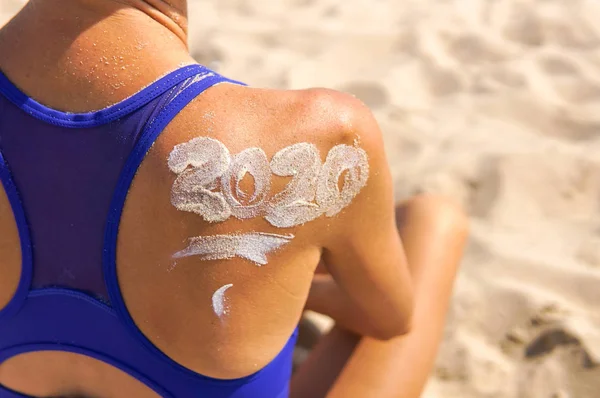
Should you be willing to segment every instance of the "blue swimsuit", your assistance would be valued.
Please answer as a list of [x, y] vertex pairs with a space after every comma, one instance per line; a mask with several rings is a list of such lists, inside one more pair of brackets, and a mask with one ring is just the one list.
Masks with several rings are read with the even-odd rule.
[[[208, 88], [223, 82], [240, 84], [197, 64], [176, 70], [124, 101], [98, 112], [79, 114], [64, 113], [47, 108], [27, 97], [0, 72], [0, 178], [9, 199], [18, 228], [22, 251], [22, 265], [19, 285], [10, 303], [0, 310], [0, 363], [19, 354], [38, 351], [65, 351], [89, 356], [118, 368], [143, 383], [162, 397], [229, 398], [287, 398], [296, 332], [273, 361], [257, 373], [240, 379], [222, 380], [206, 377], [176, 363], [150, 342], [136, 326], [125, 305], [116, 275], [116, 243], [120, 218], [129, 187], [142, 160], [161, 132], [186, 105]], [[0, 398], [26, 396], [0, 386]]]

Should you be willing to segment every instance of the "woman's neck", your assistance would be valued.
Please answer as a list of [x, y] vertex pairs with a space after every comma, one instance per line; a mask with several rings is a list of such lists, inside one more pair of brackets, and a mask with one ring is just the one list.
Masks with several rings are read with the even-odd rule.
[[53, 108], [74, 112], [95, 110], [119, 101], [133, 94], [156, 78], [185, 64], [194, 63], [187, 49], [187, 17], [185, 0], [121, 0], [72, 0], [67, 2], [52, 0], [30, 0], [23, 10], [0, 31], [0, 69], [16, 84], [32, 97]]
[[[108, 0], [124, 4], [128, 5], [143, 12], [169, 30], [178, 37], [187, 45], [188, 20], [187, 17], [187, 0]], [[101, 3], [107, 0], [85, 0], [88, 1], [93, 1]]]
[[[188, 20], [187, 15], [187, 0], [76, 0], [72, 3], [79, 3], [87, 9], [97, 14], [99, 18], [113, 13], [118, 10], [123, 10], [124, 7], [138, 10], [144, 13], [177, 36], [181, 41], [187, 45]], [[31, 1], [52, 3], [56, 0], [29, 0]]]

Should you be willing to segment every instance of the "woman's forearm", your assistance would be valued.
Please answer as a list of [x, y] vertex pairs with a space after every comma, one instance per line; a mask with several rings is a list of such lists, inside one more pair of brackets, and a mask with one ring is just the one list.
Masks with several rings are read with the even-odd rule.
[[383, 336], [373, 325], [367, 314], [362, 311], [359, 306], [354, 303], [350, 296], [343, 291], [330, 275], [326, 274], [316, 274], [313, 280], [306, 305], [306, 309], [329, 316], [335, 321], [337, 326], [359, 335], [385, 339], [388, 336]]

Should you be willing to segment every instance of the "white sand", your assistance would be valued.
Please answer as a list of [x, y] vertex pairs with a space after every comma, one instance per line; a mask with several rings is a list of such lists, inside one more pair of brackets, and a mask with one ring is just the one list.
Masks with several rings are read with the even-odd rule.
[[[292, 88], [324, 86], [353, 92], [372, 107], [384, 130], [398, 198], [424, 191], [447, 193], [463, 202], [472, 216], [473, 235], [457, 285], [445, 339], [426, 398], [595, 398], [600, 396], [600, 279], [600, 123], [600, 2], [593, 0], [317, 0], [201, 0], [192, 2], [192, 50], [198, 59], [223, 73], [255, 85]], [[23, 1], [1, 0], [0, 23]]]

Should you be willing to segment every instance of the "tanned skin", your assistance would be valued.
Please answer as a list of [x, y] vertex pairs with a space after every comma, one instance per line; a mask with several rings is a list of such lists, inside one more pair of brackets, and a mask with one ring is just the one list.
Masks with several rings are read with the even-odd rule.
[[[144, 334], [167, 355], [189, 369], [211, 377], [231, 379], [252, 374], [270, 362], [286, 343], [306, 308], [331, 316], [337, 322], [334, 329], [324, 337], [292, 381], [292, 398], [345, 397], [418, 398], [432, 368], [443, 328], [454, 279], [467, 235], [467, 221], [460, 208], [444, 198], [430, 196], [416, 197], [396, 206], [381, 133], [369, 109], [350, 95], [323, 89], [283, 91], [222, 84], [211, 88], [189, 104], [167, 127], [145, 158], [128, 194], [119, 231], [116, 266], [123, 295], [131, 315]], [[32, 0], [0, 32], [0, 70], [21, 90], [47, 107], [70, 112], [90, 112], [118, 103], [168, 73], [184, 65], [195, 64], [187, 49], [187, 0], [72, 0], [67, 2]], [[340, 214], [286, 229], [276, 228], [260, 218], [208, 224], [195, 214], [178, 211], [170, 204], [170, 193], [175, 177], [165, 162], [174, 146], [204, 135], [219, 140], [234, 154], [250, 147], [262, 147], [269, 159], [280, 149], [302, 141], [316, 145], [323, 159], [334, 145], [358, 143], [367, 153], [371, 172], [366, 186]], [[23, 354], [0, 364], [0, 384], [32, 396], [153, 397], [152, 391], [131, 377], [106, 364], [80, 355], [53, 351]], [[295, 235], [293, 241], [278, 252], [269, 255], [269, 264], [259, 268], [245, 260], [201, 261], [193, 257], [178, 260], [176, 268], [166, 266], [188, 237], [254, 231]], [[18, 235], [10, 207], [3, 191], [0, 200], [0, 306], [6, 304], [17, 286], [21, 261]], [[226, 322], [217, 322], [210, 303], [213, 291], [228, 282], [237, 287], [227, 291], [230, 309]], [[273, 177], [270, 197], [282, 190], [290, 179]], [[242, 188], [252, 191], [253, 183], [244, 179]], [[314, 274], [320, 263], [324, 272]]]

